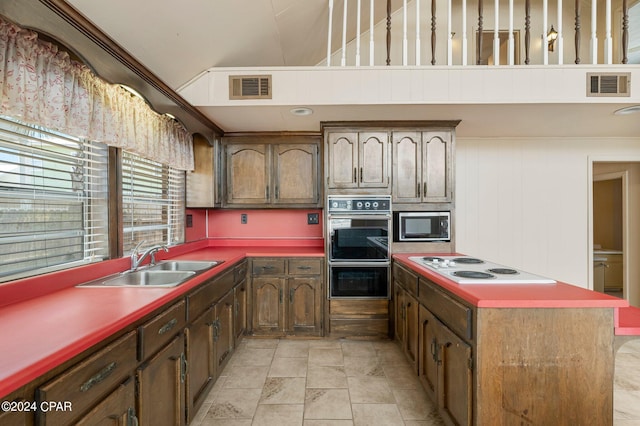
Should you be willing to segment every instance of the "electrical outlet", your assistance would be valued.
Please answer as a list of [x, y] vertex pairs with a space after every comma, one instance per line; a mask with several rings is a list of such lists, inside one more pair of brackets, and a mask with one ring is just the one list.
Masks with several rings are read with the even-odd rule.
[[191, 214], [187, 214], [186, 217], [186, 227], [188, 228], [192, 228], [193, 226], [193, 215]]
[[247, 224], [248, 220], [248, 217], [246, 213], [242, 213], [244, 214], [241, 214], [241, 224]]
[[307, 222], [309, 225], [314, 224], [319, 224], [319, 214], [317, 213], [308, 213], [308, 218]]

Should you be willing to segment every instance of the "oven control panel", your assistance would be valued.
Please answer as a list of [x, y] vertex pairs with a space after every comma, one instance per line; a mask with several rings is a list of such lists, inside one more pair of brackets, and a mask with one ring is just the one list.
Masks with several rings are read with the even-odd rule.
[[328, 209], [329, 213], [369, 213], [390, 213], [391, 209], [391, 196], [368, 196], [364, 197], [342, 196], [330, 196], [328, 199]]

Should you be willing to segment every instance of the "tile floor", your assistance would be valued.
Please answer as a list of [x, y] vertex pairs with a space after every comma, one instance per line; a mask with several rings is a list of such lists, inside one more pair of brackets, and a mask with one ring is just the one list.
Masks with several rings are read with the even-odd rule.
[[[315, 340], [286, 340], [245, 338], [241, 343], [191, 424], [195, 426], [258, 425], [302, 425], [306, 426], [343, 425], [419, 425], [428, 426], [444, 424], [410, 368], [406, 359], [396, 343], [389, 341]], [[640, 340], [625, 344], [617, 354], [614, 400], [614, 426], [640, 425]]]

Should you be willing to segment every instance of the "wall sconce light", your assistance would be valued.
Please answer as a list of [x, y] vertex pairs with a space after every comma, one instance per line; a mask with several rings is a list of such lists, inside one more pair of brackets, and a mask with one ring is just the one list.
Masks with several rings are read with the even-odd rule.
[[548, 51], [553, 52], [554, 50], [555, 41], [557, 40], [558, 35], [557, 31], [553, 28], [553, 25], [552, 25], [547, 35], [548, 47]]

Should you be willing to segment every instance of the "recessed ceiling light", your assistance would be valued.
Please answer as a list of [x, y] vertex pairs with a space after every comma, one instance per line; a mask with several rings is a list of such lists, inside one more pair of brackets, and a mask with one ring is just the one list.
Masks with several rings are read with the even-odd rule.
[[619, 109], [615, 111], [614, 112], [615, 115], [625, 115], [640, 112], [640, 105], [633, 105], [635, 106], [631, 106]]
[[294, 115], [301, 116], [305, 116], [313, 114], [313, 110], [311, 108], [305, 107], [297, 107], [290, 110], [290, 113]]

